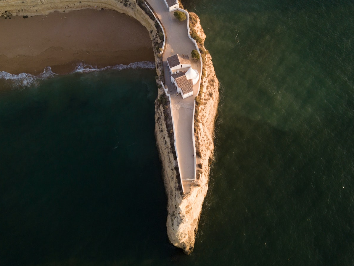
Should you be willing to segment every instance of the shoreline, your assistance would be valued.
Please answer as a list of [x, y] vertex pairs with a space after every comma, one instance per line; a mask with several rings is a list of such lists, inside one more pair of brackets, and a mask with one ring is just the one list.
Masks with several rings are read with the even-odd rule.
[[201, 56], [203, 60], [203, 65], [200, 90], [195, 102], [194, 128], [195, 132], [198, 167], [196, 171], [196, 179], [192, 182], [190, 191], [186, 193], [182, 191], [178, 181], [180, 177], [179, 169], [173, 142], [174, 134], [172, 117], [168, 98], [163, 87], [164, 74], [162, 56], [165, 45], [165, 37], [164, 30], [160, 28], [159, 22], [144, 1], [128, 0], [107, 0], [82, 2], [73, 0], [65, 2], [58, 0], [54, 2], [38, 2], [34, 0], [24, 0], [21, 5], [11, 0], [5, 0], [6, 2], [0, 2], [0, 14], [5, 10], [19, 16], [28, 15], [47, 15], [55, 11], [63, 11], [89, 9], [101, 10], [102, 8], [118, 11], [134, 18], [145, 27], [152, 43], [157, 76], [158, 96], [155, 102], [155, 135], [162, 165], [163, 176], [168, 203], [167, 209], [168, 215], [166, 224], [168, 238], [173, 245], [182, 249], [187, 254], [192, 254], [203, 204], [208, 188], [210, 164], [213, 158], [214, 146], [214, 128], [219, 98], [219, 83], [216, 77], [210, 54], [205, 50], [204, 43], [205, 35], [199, 21], [199, 17], [194, 14], [194, 23], [189, 25], [192, 31], [196, 31], [197, 36], [203, 40], [197, 44], [201, 51]]
[[0, 70], [13, 74], [25, 73], [36, 75], [42, 73], [45, 68], [49, 67], [57, 74], [67, 74], [73, 72], [79, 63], [101, 68], [122, 64], [127, 65], [135, 62], [154, 61], [154, 56], [149, 35], [145, 28], [137, 20], [117, 11], [107, 10], [84, 9], [67, 12], [54, 12], [47, 15], [38, 15], [26, 18], [15, 16], [5, 20], [2, 16], [0, 23], [0, 35], [5, 41], [0, 43]]
[[11, 86], [22, 87], [28, 87], [35, 83], [39, 80], [43, 80], [63, 75], [69, 75], [77, 73], [87, 73], [105, 71], [121, 71], [129, 69], [155, 69], [155, 62], [143, 61], [141, 62], [136, 62], [125, 65], [126, 64], [121, 64], [113, 66], [107, 66], [99, 68], [89, 65], [80, 64], [76, 65], [75, 69], [69, 73], [63, 74], [59, 74], [52, 71], [51, 67], [46, 67], [40, 75], [35, 75], [27, 73], [12, 74], [4, 71], [0, 71], [0, 86], [4, 82], [10, 81]]

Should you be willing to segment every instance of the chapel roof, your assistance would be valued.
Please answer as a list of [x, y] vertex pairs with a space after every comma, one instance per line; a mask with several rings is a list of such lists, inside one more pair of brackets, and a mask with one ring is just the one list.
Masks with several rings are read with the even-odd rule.
[[173, 55], [167, 58], [168, 63], [170, 67], [171, 68], [172, 68], [181, 64], [190, 64], [190, 61], [189, 60], [184, 58], [177, 54], [176, 54], [174, 55]]
[[182, 91], [184, 95], [185, 94], [189, 93], [193, 91], [193, 84], [192, 80], [188, 80], [185, 75], [183, 75], [175, 79], [178, 86]]
[[173, 78], [176, 79], [186, 74], [186, 72], [184, 71], [180, 71], [178, 72], [177, 72], [173, 74], [172, 75]]

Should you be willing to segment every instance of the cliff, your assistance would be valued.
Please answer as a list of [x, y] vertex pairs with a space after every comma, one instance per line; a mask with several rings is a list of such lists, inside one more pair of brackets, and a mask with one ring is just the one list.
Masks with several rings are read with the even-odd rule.
[[205, 35], [196, 14], [190, 12], [190, 20], [191, 36], [197, 40], [203, 61], [202, 83], [200, 92], [196, 100], [195, 119], [195, 137], [197, 160], [197, 178], [191, 185], [190, 193], [183, 194], [179, 180], [179, 174], [176, 155], [174, 148], [174, 139], [169, 100], [160, 84], [163, 79], [161, 53], [163, 49], [163, 30], [149, 10], [144, 1], [138, 0], [87, 0], [83, 1], [69, 0], [0, 0], [0, 15], [10, 17], [14, 15], [21, 16], [44, 15], [54, 11], [63, 12], [88, 8], [100, 9], [102, 8], [114, 10], [128, 15], [138, 20], [149, 32], [153, 45], [156, 65], [158, 90], [158, 97], [155, 103], [155, 129], [156, 141], [162, 163], [164, 183], [168, 199], [167, 235], [172, 244], [182, 249], [189, 255], [193, 250], [202, 207], [208, 188], [210, 165], [213, 157], [214, 147], [213, 139], [214, 133], [214, 126], [219, 98], [219, 84], [216, 77], [211, 57], [204, 46]]
[[190, 254], [193, 250], [203, 203], [208, 189], [210, 166], [213, 157], [214, 147], [214, 127], [219, 99], [219, 83], [216, 77], [211, 57], [204, 46], [204, 41], [206, 37], [200, 24], [200, 20], [196, 14], [191, 13], [191, 31], [195, 34], [190, 34], [198, 41], [199, 49], [201, 50], [203, 61], [203, 69], [201, 91], [196, 99], [195, 122], [195, 135], [197, 155], [197, 178], [191, 185], [190, 193], [184, 194], [178, 189], [179, 182], [177, 178], [178, 172], [175, 167], [177, 163], [173, 155], [173, 143], [168, 133], [173, 128], [169, 127], [169, 123], [162, 123], [168, 116], [168, 100], [161, 92], [155, 106], [155, 115], [156, 125], [155, 130], [158, 147], [163, 167], [163, 174], [166, 192], [168, 197], [167, 235], [172, 244], [184, 250], [186, 254]]

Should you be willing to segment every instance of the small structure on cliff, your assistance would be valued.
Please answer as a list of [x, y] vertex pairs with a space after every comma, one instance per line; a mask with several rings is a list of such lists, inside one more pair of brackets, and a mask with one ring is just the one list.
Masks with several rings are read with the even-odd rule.
[[171, 56], [167, 58], [167, 61], [169, 68], [171, 72], [172, 73], [178, 70], [179, 69], [191, 67], [190, 61], [189, 60], [184, 58], [177, 54], [172, 56]]
[[199, 80], [199, 75], [198, 71], [192, 68], [188, 68], [190, 69], [185, 73], [185, 75], [188, 80], [192, 80], [193, 85], [197, 84], [197, 83]]
[[185, 72], [181, 71], [177, 73], [171, 75], [171, 81], [175, 84], [177, 88], [177, 92], [181, 94], [183, 99], [184, 99], [193, 95], [193, 84], [192, 80], [187, 79], [185, 74], [187, 73]]
[[190, 61], [176, 54], [166, 59], [171, 73], [171, 81], [177, 88], [177, 92], [181, 94], [182, 98], [184, 99], [188, 97], [193, 96], [193, 86], [197, 83], [199, 79], [199, 75], [198, 71], [193, 69], [191, 66]]
[[164, 1], [168, 8], [170, 12], [171, 12], [177, 9], [178, 7], [179, 9], [179, 5], [178, 0], [164, 0]]

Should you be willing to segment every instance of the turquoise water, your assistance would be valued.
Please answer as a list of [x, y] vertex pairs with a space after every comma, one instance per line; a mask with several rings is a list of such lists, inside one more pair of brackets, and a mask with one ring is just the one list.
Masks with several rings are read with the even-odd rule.
[[234, 265], [354, 265], [354, 123], [354, 3], [348, 0], [338, 1], [218, 0], [192, 0], [184, 4], [188, 10], [197, 12], [207, 35], [206, 47], [210, 50], [221, 86], [221, 100], [216, 129], [216, 156], [211, 173], [210, 189], [206, 198], [193, 254], [187, 257], [168, 243], [165, 226], [166, 202], [154, 136], [154, 100], [157, 94], [153, 70], [126, 70], [76, 74], [39, 81], [37, 85], [0, 91], [0, 196], [0, 265]]

